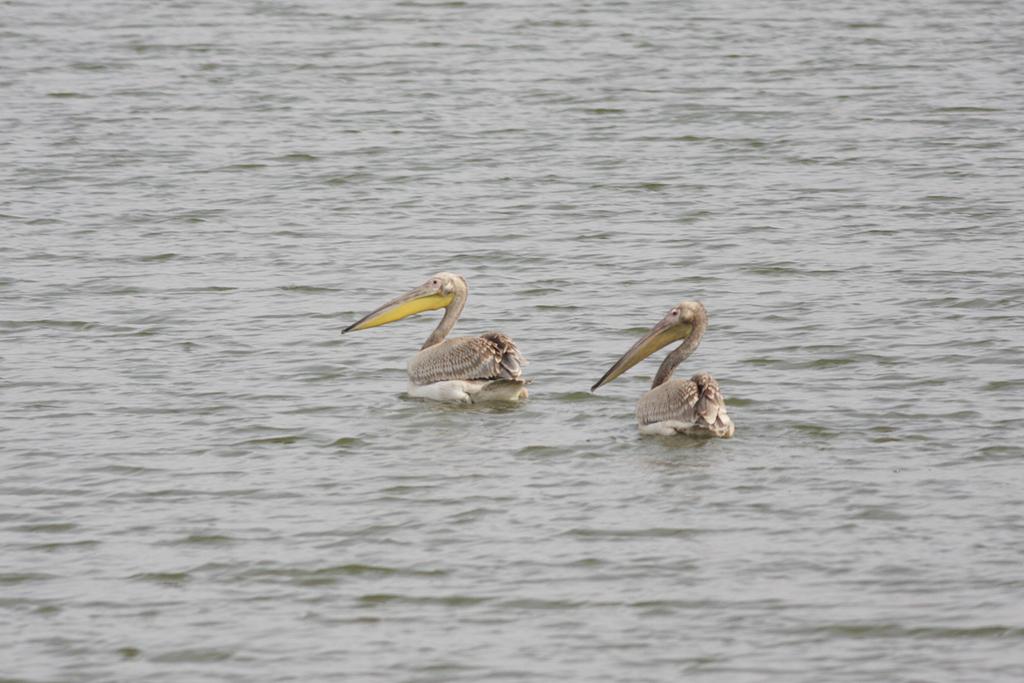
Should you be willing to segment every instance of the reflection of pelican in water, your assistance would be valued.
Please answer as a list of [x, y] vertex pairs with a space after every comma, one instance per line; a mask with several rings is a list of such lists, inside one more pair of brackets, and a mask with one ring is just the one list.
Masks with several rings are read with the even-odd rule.
[[526, 363], [514, 342], [502, 333], [491, 332], [475, 337], [460, 337], [445, 339], [454, 326], [468, 298], [468, 285], [462, 276], [449, 273], [439, 273], [422, 285], [382, 306], [345, 329], [342, 333], [366, 329], [393, 322], [420, 312], [445, 308], [445, 313], [439, 324], [408, 364], [409, 385], [408, 394], [415, 397], [467, 403], [486, 401], [517, 401], [527, 397], [526, 381], [522, 379], [521, 365]]
[[651, 389], [637, 402], [636, 415], [640, 431], [645, 434], [669, 435], [678, 433], [692, 435], [728, 437], [733, 435], [735, 428], [726, 411], [725, 403], [716, 380], [707, 372], [700, 372], [688, 380], [670, 379], [676, 367], [696, 350], [708, 324], [707, 311], [700, 302], [684, 301], [675, 306], [668, 314], [618, 360], [593, 387], [592, 391], [616, 378], [648, 356], [671, 342], [683, 339], [683, 343], [666, 357], [654, 378]]

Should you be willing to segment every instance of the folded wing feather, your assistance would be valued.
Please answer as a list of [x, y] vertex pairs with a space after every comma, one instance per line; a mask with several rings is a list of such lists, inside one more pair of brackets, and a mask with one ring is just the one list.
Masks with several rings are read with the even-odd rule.
[[706, 429], [717, 434], [731, 435], [733, 429], [731, 420], [727, 414], [725, 402], [717, 382], [709, 373], [702, 372], [693, 376], [690, 380], [672, 379], [651, 390], [641, 398], [637, 406], [636, 414], [638, 422], [643, 425], [672, 421], [690, 424]]
[[502, 333], [490, 332], [477, 337], [462, 337], [452, 338], [418, 352], [409, 363], [408, 374], [413, 383], [423, 385], [449, 380], [483, 380], [494, 379], [519, 380], [522, 375], [521, 366], [526, 362], [513, 341]]

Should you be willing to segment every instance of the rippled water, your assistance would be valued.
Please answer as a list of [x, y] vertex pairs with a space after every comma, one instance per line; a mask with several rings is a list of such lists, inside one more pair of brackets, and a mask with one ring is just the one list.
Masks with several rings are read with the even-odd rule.
[[[1024, 678], [1024, 447], [1022, 141], [1024, 17], [1017, 2], [697, 3], [594, 0], [588, 3], [367, 2], [65, 3], [49, 1], [0, 4], [0, 453], [0, 678], [6, 681], [499, 680], [664, 681], [998, 681]], [[403, 398], [405, 363], [436, 323], [433, 314], [342, 338], [340, 328], [440, 269], [464, 273], [473, 292], [457, 333], [503, 329], [531, 359], [532, 399], [516, 409], [441, 406]], [[631, 412], [657, 366], [651, 359], [594, 396], [586, 389], [647, 328], [683, 297], [705, 301], [712, 326], [683, 375], [707, 368], [719, 378], [738, 428], [735, 439], [708, 442], [638, 436]]]

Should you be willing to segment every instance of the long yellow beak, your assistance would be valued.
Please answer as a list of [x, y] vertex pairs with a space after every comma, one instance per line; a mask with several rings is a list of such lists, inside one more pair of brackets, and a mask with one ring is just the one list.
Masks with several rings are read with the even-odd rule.
[[391, 323], [421, 312], [445, 308], [453, 301], [454, 294], [440, 294], [436, 289], [425, 286], [421, 286], [385, 304], [343, 330], [342, 334], [349, 332], [367, 329]]
[[624, 373], [635, 365], [667, 344], [687, 336], [692, 332], [692, 325], [673, 324], [667, 320], [662, 320], [631, 347], [590, 389], [594, 391], [601, 386], [610, 382]]

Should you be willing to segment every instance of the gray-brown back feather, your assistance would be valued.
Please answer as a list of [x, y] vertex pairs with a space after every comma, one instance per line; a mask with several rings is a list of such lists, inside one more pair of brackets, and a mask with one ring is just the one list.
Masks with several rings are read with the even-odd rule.
[[522, 377], [522, 366], [526, 362], [513, 341], [505, 335], [497, 332], [490, 332], [477, 337], [460, 337], [448, 339], [418, 352], [409, 363], [408, 372], [411, 381], [420, 386], [446, 380], [480, 380], [495, 379], [518, 380]]
[[721, 435], [732, 433], [732, 423], [727, 413], [725, 402], [717, 382], [709, 373], [701, 372], [694, 375], [690, 380], [672, 379], [647, 392], [638, 402], [636, 413], [638, 422], [643, 425], [666, 421], [679, 421]]

